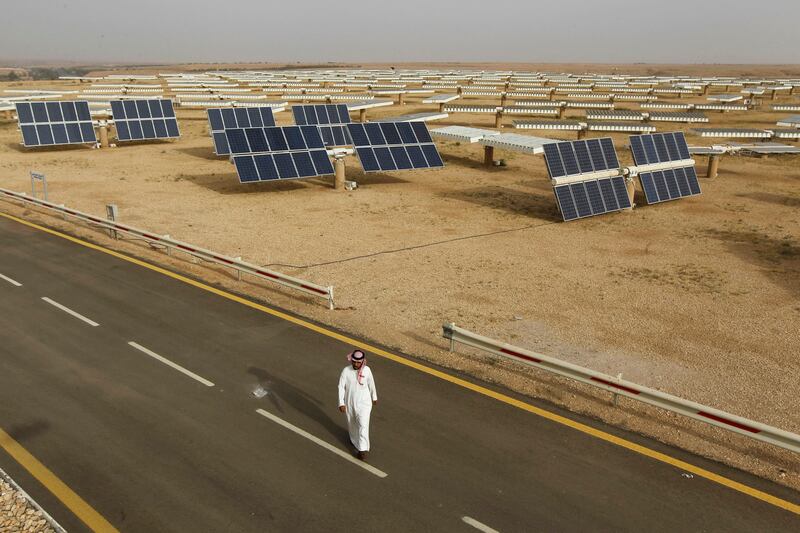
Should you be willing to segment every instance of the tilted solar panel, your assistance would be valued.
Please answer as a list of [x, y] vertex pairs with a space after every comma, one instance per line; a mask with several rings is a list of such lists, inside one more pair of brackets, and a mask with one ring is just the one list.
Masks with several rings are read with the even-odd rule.
[[634, 160], [636, 165], [644, 165], [674, 161], [689, 160], [690, 156], [687, 144], [683, 132], [675, 132], [673, 133], [664, 133], [630, 136], [631, 149], [633, 153]]
[[356, 123], [347, 125], [351, 137], [364, 172], [388, 171], [443, 167], [444, 163], [431, 137], [427, 127], [423, 122], [398, 122], [394, 123]]
[[554, 192], [564, 221], [568, 221], [632, 208], [626, 188], [623, 176], [615, 177], [584, 181], [554, 186]]
[[112, 115], [116, 129], [118, 141], [130, 141], [175, 138], [180, 136], [178, 125], [172, 101], [168, 99], [142, 99], [138, 100], [111, 100]]
[[689, 166], [653, 172], [647, 172], [639, 174], [640, 181], [648, 204], [652, 204], [701, 194], [698, 179], [694, 167]]
[[97, 141], [91, 117], [88, 101], [53, 101], [49, 102], [15, 102], [19, 125], [22, 134], [24, 146], [28, 147], [39, 146], [96, 143]]
[[235, 128], [260, 127], [272, 127], [276, 125], [272, 108], [268, 106], [261, 107], [239, 108], [209, 108], [207, 112], [211, 134], [215, 147], [215, 154], [220, 155], [230, 155], [230, 150], [224, 133], [224, 129]]
[[577, 175], [619, 168], [619, 164], [613, 142], [611, 138], [594, 139], [544, 144], [544, 153], [549, 175], [554, 178]]
[[281, 179], [295, 179], [334, 174], [334, 169], [325, 149], [323, 140], [316, 126], [283, 126], [285, 127], [236, 128], [223, 130], [241, 183], [248, 183]]
[[701, 190], [693, 163], [685, 164], [691, 157], [683, 132], [674, 132], [645, 135], [631, 136], [630, 142], [635, 164], [641, 166], [675, 162], [674, 168], [662, 168], [656, 171], [639, 172], [639, 178], [648, 204], [652, 204], [701, 194]]

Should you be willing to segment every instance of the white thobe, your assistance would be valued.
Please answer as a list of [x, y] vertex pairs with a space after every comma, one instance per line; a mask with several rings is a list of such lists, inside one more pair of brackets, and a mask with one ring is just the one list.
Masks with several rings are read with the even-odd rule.
[[369, 367], [363, 365], [361, 383], [358, 382], [357, 375], [359, 371], [348, 365], [341, 373], [338, 385], [338, 396], [339, 406], [345, 405], [350, 440], [358, 451], [369, 451], [370, 447], [369, 438], [369, 423], [373, 400], [377, 402], [377, 393], [372, 373]]

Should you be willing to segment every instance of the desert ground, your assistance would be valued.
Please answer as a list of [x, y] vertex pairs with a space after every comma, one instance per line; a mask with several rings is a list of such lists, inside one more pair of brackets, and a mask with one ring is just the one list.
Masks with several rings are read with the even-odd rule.
[[[671, 443], [791, 486], [800, 487], [800, 466], [790, 453], [623, 400], [615, 409], [605, 394], [463, 348], [449, 354], [440, 325], [450, 321], [475, 332], [788, 430], [800, 433], [800, 156], [723, 156], [718, 178], [704, 179], [706, 158], [697, 156], [702, 196], [647, 207], [639, 189], [633, 211], [561, 223], [543, 157], [495, 150], [506, 166], [484, 168], [482, 146], [436, 141], [447, 167], [441, 170], [364, 175], [355, 156], [347, 158], [347, 179], [359, 183], [355, 191], [333, 191], [332, 178], [242, 185], [228, 159], [214, 156], [205, 110], [177, 109], [182, 137], [176, 141], [121, 144], [115, 148], [25, 149], [15, 121], [0, 120], [0, 188], [29, 191], [31, 170], [47, 175], [50, 200], [101, 216], [110, 202], [119, 206], [120, 221], [335, 288], [336, 310], [330, 311], [319, 301], [260, 282], [237, 281], [232, 273], [173, 257], [136, 243], [108, 239], [105, 234], [2, 201], [0, 210], [62, 229], [194, 275], [277, 306], [434, 363]], [[798, 76], [800, 67], [696, 66], [588, 65], [562, 67], [571, 72], [663, 73]], [[777, 120], [792, 113], [770, 112], [767, 98], [759, 108], [745, 112], [707, 113], [712, 122], [695, 127], [774, 127]], [[369, 110], [368, 119], [437, 109], [412, 95], [404, 105]], [[493, 128], [494, 115], [453, 114], [428, 126], [462, 125]], [[68, 81], [0, 83], [0, 88], [78, 88]], [[692, 124], [656, 123], [659, 131], [685, 131], [690, 145], [712, 145], [691, 132]], [[590, 137], [612, 136], [622, 163], [631, 163], [627, 134], [594, 133]], [[574, 140], [574, 132], [513, 130], [508, 116], [503, 131]], [[458, 104], [498, 104], [494, 98], [464, 98]], [[292, 123], [290, 111], [276, 114], [279, 126]], [[617, 109], [640, 109], [637, 102], [616, 102]], [[565, 118], [584, 118], [584, 109], [569, 109]], [[800, 102], [800, 96], [782, 96], [775, 103]], [[700, 96], [682, 102], [706, 101]]]

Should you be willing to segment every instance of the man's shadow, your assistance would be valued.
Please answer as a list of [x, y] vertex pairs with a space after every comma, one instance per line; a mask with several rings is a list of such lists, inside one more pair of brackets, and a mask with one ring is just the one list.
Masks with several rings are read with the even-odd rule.
[[267, 392], [266, 396], [274, 406], [277, 411], [284, 413], [283, 404], [284, 402], [320, 424], [341, 444], [350, 450], [352, 446], [347, 429], [330, 418], [321, 407], [322, 403], [296, 387], [280, 379], [263, 369], [250, 366], [246, 372], [258, 380], [259, 387]]

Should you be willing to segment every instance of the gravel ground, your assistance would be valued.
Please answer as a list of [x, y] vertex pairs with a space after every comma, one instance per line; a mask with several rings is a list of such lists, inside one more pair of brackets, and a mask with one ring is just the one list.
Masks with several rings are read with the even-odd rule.
[[52, 524], [44, 514], [28, 497], [25, 493], [12, 486], [6, 473], [0, 470], [0, 533], [60, 533], [64, 530]]

